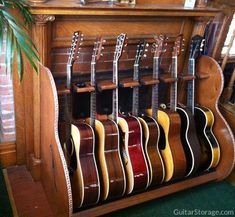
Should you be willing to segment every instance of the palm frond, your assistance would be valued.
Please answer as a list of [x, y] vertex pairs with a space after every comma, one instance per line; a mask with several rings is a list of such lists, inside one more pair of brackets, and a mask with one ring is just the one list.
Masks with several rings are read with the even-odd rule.
[[[37, 50], [33, 42], [29, 36], [27, 30], [26, 26], [33, 24], [33, 17], [29, 10], [29, 5], [26, 0], [0, 0], [0, 51], [1, 51], [4, 38], [4, 33], [6, 37], [6, 64], [11, 75], [12, 73], [13, 63], [14, 57], [16, 57], [18, 74], [21, 81], [23, 78], [23, 53], [26, 58], [35, 71], [38, 72], [37, 64], [36, 64], [39, 60]], [[20, 21], [17, 17], [13, 16], [9, 9], [18, 10], [24, 19], [24, 23]]]

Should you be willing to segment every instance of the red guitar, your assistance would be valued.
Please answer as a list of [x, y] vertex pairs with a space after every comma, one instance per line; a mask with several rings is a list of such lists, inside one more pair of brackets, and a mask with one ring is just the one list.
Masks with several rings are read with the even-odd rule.
[[[133, 96], [132, 115], [119, 117], [118, 122], [122, 136], [121, 144], [122, 148], [122, 155], [124, 162], [124, 166], [126, 170], [127, 178], [127, 188], [126, 193], [129, 194], [132, 192], [143, 190], [147, 188], [149, 183], [149, 172], [147, 162], [144, 153], [142, 141], [142, 127], [140, 122], [138, 118], [139, 98], [139, 87], [133, 87]], [[137, 81], [139, 80], [138, 75], [138, 65], [134, 65], [134, 80]]]

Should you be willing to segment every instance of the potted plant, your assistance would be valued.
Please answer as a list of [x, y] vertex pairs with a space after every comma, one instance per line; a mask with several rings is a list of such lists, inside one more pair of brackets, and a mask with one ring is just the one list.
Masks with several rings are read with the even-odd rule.
[[[34, 22], [33, 17], [29, 10], [30, 6], [26, 0], [0, 0], [0, 51], [2, 54], [2, 46], [4, 42], [6, 43], [5, 56], [5, 60], [8, 72], [12, 74], [12, 69], [14, 58], [17, 63], [17, 69], [20, 80], [22, 81], [24, 69], [23, 56], [28, 60], [30, 64], [34, 69], [37, 73], [37, 66], [36, 62], [39, 61], [36, 48], [29, 35], [28, 36], [27, 28]], [[15, 15], [17, 11], [18, 12], [16, 17]]]

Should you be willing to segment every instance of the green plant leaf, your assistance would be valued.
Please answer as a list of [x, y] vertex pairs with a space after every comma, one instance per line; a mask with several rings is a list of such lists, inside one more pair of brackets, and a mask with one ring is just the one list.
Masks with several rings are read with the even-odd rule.
[[24, 67], [22, 59], [22, 54], [18, 43], [16, 43], [17, 63], [18, 74], [20, 81], [22, 81], [24, 73], [23, 69]]
[[[39, 59], [36, 47], [28, 34], [27, 30], [28, 24], [33, 24], [33, 17], [29, 10], [30, 6], [26, 0], [0, 0], [0, 4], [2, 3], [3, 7], [0, 7], [0, 52], [2, 47], [2, 43], [4, 39], [4, 34], [6, 34], [6, 57], [5, 61], [8, 68], [8, 72], [12, 75], [12, 70], [14, 61], [14, 57], [16, 58], [18, 75], [21, 81], [23, 79], [24, 71], [23, 54], [35, 71], [38, 72], [38, 68], [36, 63], [40, 60]], [[9, 9], [18, 10], [24, 20], [25, 23], [21, 22], [18, 18], [11, 14], [11, 10], [7, 10]]]

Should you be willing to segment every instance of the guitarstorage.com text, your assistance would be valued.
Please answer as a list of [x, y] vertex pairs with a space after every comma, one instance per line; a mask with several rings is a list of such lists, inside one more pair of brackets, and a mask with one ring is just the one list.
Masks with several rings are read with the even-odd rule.
[[191, 210], [185, 209], [174, 209], [173, 212], [174, 215], [177, 216], [233, 216], [235, 215], [235, 211], [233, 210], [209, 210], [195, 209]]

